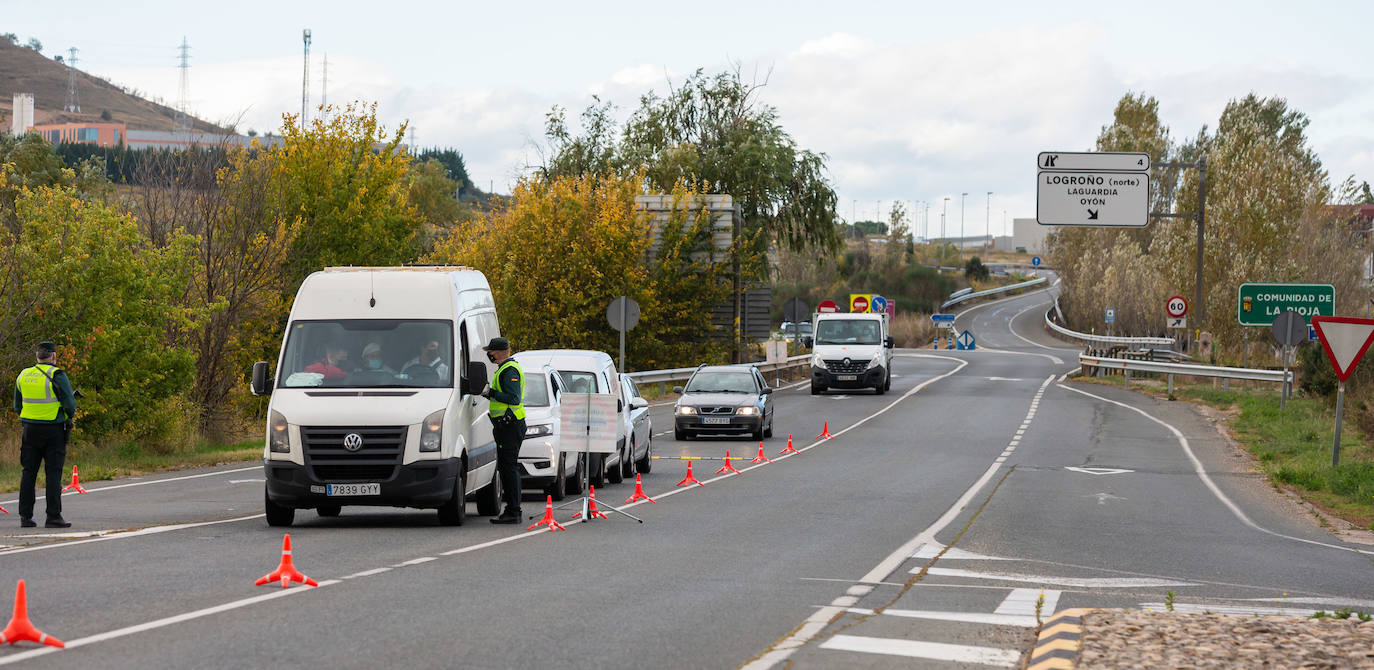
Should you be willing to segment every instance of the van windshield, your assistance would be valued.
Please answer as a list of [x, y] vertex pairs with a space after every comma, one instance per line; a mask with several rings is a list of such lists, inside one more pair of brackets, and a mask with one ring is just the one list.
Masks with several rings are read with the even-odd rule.
[[598, 390], [598, 386], [595, 374], [591, 372], [568, 370], [559, 370], [559, 376], [563, 379], [565, 386], [565, 391], [573, 393], [593, 393], [604, 392]]
[[279, 388], [325, 387], [378, 388], [452, 387], [451, 365], [453, 360], [452, 326], [450, 322], [430, 320], [358, 319], [327, 321], [296, 321], [290, 325], [279, 377]]
[[828, 319], [819, 322], [816, 326], [814, 344], [843, 344], [876, 345], [880, 343], [880, 334], [879, 321], [871, 319]]

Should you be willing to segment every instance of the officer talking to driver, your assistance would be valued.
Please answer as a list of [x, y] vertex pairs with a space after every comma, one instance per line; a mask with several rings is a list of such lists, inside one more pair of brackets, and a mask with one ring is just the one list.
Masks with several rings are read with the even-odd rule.
[[508, 339], [495, 336], [484, 348], [490, 361], [498, 365], [491, 384], [482, 390], [481, 395], [489, 399], [489, 415], [497, 448], [497, 468], [501, 484], [505, 506], [501, 514], [490, 521], [496, 524], [511, 524], [519, 522], [521, 517], [521, 493], [518, 457], [526, 430], [525, 413], [523, 405], [523, 372], [519, 363], [512, 359]]

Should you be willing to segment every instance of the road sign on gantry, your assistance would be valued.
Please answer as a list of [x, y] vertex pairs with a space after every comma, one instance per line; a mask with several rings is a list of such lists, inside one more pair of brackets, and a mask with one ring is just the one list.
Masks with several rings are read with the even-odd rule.
[[1037, 159], [1037, 221], [1042, 225], [1073, 225], [1115, 227], [1144, 227], [1149, 223], [1150, 157], [1144, 153], [1092, 152], [1041, 152]]
[[1342, 382], [1347, 381], [1360, 360], [1374, 342], [1374, 319], [1348, 317], [1314, 316], [1311, 321], [1338, 378]]

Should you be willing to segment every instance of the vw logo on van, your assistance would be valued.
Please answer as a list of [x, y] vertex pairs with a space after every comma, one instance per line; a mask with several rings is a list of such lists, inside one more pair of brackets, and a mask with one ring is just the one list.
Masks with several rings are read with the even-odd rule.
[[357, 433], [349, 433], [343, 437], [343, 447], [351, 452], [355, 452], [363, 447], [364, 441], [361, 435]]

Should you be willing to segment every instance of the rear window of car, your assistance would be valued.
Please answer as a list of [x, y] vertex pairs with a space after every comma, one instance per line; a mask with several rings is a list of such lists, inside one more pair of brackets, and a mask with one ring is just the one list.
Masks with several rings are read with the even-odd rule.
[[591, 372], [582, 371], [558, 370], [559, 374], [562, 378], [564, 382], [566, 392], [575, 393], [596, 393], [601, 391], [598, 387], [596, 374]]

